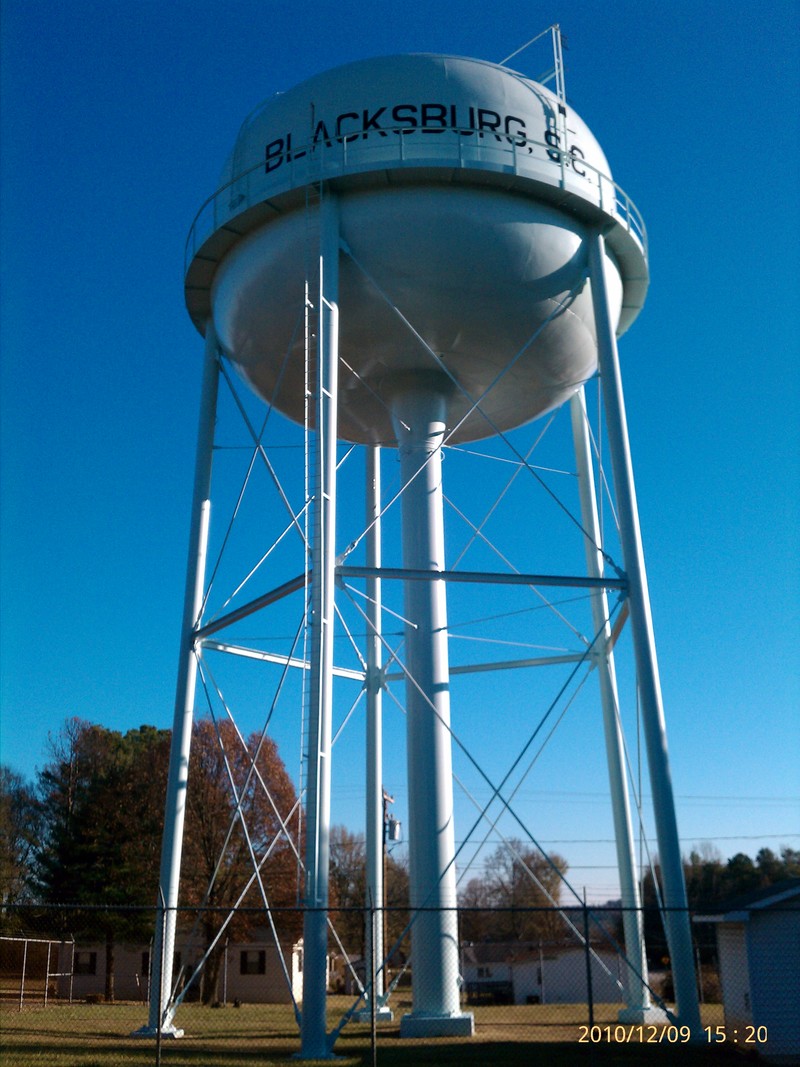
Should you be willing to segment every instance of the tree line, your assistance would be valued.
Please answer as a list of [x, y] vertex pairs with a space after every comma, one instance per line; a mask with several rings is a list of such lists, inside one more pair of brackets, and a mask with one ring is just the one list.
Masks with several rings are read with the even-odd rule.
[[[73, 717], [49, 741], [48, 760], [33, 782], [0, 765], [0, 932], [11, 933], [26, 914], [18, 906], [46, 905], [50, 935], [101, 936], [106, 943], [106, 998], [114, 997], [114, 948], [119, 942], [148, 943], [153, 931], [171, 732], [144, 725], [125, 734]], [[194, 722], [181, 873], [181, 901], [198, 911], [201, 938], [211, 946], [230, 907], [241, 904], [225, 933], [233, 939], [250, 940], [264, 929], [264, 911], [259, 879], [263, 885], [281, 938], [294, 939], [301, 935], [303, 832], [297, 792], [273, 741], [258, 734], [242, 737], [230, 721]], [[568, 862], [556, 852], [546, 855], [516, 839], [498, 847], [459, 891], [460, 937], [468, 941], [548, 941], [564, 936], [565, 926], [558, 914]], [[778, 855], [764, 846], [753, 859], [740, 852], [726, 861], [710, 844], [691, 851], [684, 864], [690, 909], [698, 912], [726, 898], [800, 874], [800, 852], [784, 846]], [[331, 833], [330, 901], [338, 938], [350, 956], [365, 954], [366, 849], [363, 835], [338, 826]], [[387, 951], [400, 940], [408, 924], [409, 875], [403, 855], [386, 854], [384, 867], [386, 892], [385, 939]], [[643, 878], [646, 934], [653, 959], [665, 952], [657, 910], [658, 865]], [[203, 1002], [215, 1000], [222, 946], [210, 956], [200, 984]], [[404, 962], [410, 948], [407, 936], [396, 950], [392, 963]], [[262, 860], [258, 878], [253, 878], [253, 855]]]
[[[46, 905], [50, 934], [102, 937], [106, 947], [106, 999], [114, 998], [114, 951], [119, 942], [148, 944], [153, 931], [153, 908], [157, 891], [171, 733], [148, 725], [122, 733], [73, 717], [49, 740], [47, 762], [30, 783], [7, 767], [0, 768], [0, 923], [5, 934], [26, 917], [16, 905]], [[198, 720], [193, 727], [181, 874], [181, 902], [198, 910], [201, 935], [207, 947], [213, 944], [227, 909], [241, 903], [225, 934], [244, 941], [263, 932], [264, 909], [251, 857], [269, 854], [258, 870], [281, 937], [300, 937], [303, 840], [300, 807], [295, 789], [273, 740], [255, 734], [242, 739], [232, 723]], [[539, 857], [517, 843], [517, 858], [510, 859], [498, 848], [482, 878], [473, 878], [459, 897], [464, 908], [508, 908], [492, 927], [476, 910], [464, 912], [464, 937], [506, 939], [548, 935], [547, 915], [532, 915], [525, 909], [558, 900], [564, 859]], [[337, 825], [331, 832], [330, 901], [336, 934], [349, 956], [365, 955], [366, 850], [364, 836]], [[411, 938], [404, 935], [408, 927], [409, 876], [404, 856], [386, 852], [384, 860], [385, 892], [384, 939], [394, 967], [408, 959]], [[206, 1003], [215, 1000], [222, 947], [210, 954], [201, 982], [201, 997]], [[534, 871], [547, 893], [530, 885], [530, 871]]]
[[[170, 749], [171, 731], [144, 726], [122, 733], [73, 717], [49, 740], [47, 762], [31, 783], [9, 768], [0, 765], [0, 932], [10, 934], [44, 904], [49, 935], [101, 939], [105, 942], [106, 999], [114, 1000], [114, 949], [120, 942], [148, 944], [153, 932]], [[230, 721], [197, 720], [193, 726], [181, 870], [181, 906], [197, 911], [201, 941], [211, 947], [232, 907], [239, 906], [224, 930], [227, 937], [245, 941], [263, 936], [265, 923], [263, 888], [279, 938], [293, 941], [301, 936], [303, 833], [299, 798], [274, 741], [257, 733], [243, 739]], [[364, 837], [338, 825], [331, 833], [330, 901], [338, 937], [350, 955], [364, 954], [366, 871]], [[408, 921], [408, 873], [402, 859], [386, 855], [386, 937], [398, 941]], [[207, 961], [199, 983], [202, 1002], [215, 1001], [223, 954], [224, 937]], [[406, 960], [408, 944], [395, 953], [395, 963]]]
[[[768, 847], [759, 848], [754, 859], [741, 851], [726, 860], [713, 844], [706, 842], [684, 857], [683, 866], [689, 911], [695, 914], [708, 912], [724, 901], [732, 900], [756, 890], [764, 889], [790, 878], [800, 877], [800, 851], [784, 845], [777, 854]], [[663, 963], [668, 955], [665, 935], [659, 914], [660, 867], [657, 858], [652, 869], [647, 871], [643, 879], [642, 896], [646, 945], [651, 964]], [[709, 924], [694, 924], [693, 928], [701, 962], [709, 962], [716, 958], [716, 935]]]

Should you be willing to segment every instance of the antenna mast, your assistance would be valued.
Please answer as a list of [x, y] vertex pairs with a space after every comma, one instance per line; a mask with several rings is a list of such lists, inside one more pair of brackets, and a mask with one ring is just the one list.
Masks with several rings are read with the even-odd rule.
[[501, 62], [502, 66], [550, 33], [553, 51], [553, 67], [535, 79], [540, 84], [545, 85], [554, 80], [556, 96], [562, 103], [566, 103], [565, 78], [563, 55], [564, 43], [559, 24], [553, 24], [506, 57]]

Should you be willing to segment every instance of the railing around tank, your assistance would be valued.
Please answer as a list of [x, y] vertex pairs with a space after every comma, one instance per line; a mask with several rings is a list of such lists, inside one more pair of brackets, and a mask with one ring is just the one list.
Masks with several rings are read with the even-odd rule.
[[[326, 139], [281, 152], [250, 167], [227, 182], [204, 202], [194, 219], [187, 238], [184, 261], [185, 272], [208, 237], [247, 208], [288, 191], [346, 175], [400, 165], [415, 164], [440, 168], [489, 170], [539, 180], [558, 189], [569, 191], [616, 219], [637, 241], [647, 259], [647, 235], [643, 216], [627, 193], [611, 178], [583, 158], [565, 149], [516, 134], [489, 133], [468, 128], [400, 127], [375, 131], [381, 139], [371, 134], [354, 134]], [[450, 146], [455, 135], [457, 152], [443, 152], [440, 138], [449, 136]], [[423, 142], [420, 135], [439, 135], [435, 141]]]

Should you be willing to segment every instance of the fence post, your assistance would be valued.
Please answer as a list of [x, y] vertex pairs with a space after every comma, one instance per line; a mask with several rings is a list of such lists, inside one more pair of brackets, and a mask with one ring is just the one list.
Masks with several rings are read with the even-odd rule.
[[43, 1002], [45, 1007], [47, 1006], [48, 998], [48, 991], [50, 972], [51, 953], [52, 941], [47, 941], [47, 955], [45, 977]]
[[[157, 984], [158, 1008], [158, 1019], [156, 1033], [156, 1054], [155, 1067], [161, 1067], [162, 1025], [163, 999], [162, 992], [164, 987], [163, 974], [166, 939], [166, 914], [165, 899], [163, 888], [159, 885], [159, 902], [158, 909], [161, 913], [159, 922], [157, 922], [156, 929], [160, 931], [160, 942], [158, 946], [159, 958], [159, 965], [158, 972], [160, 979]], [[172, 977], [170, 974], [169, 979], [171, 988]], [[154, 942], [154, 952], [157, 947]]]
[[370, 931], [371, 929], [369, 958], [370, 974], [369, 980], [370, 996], [371, 1049], [372, 1057], [372, 1067], [377, 1067], [377, 959], [376, 955], [377, 945], [377, 924], [379, 919], [375, 903], [370, 892]]
[[591, 954], [589, 938], [590, 934], [589, 927], [589, 915], [586, 900], [586, 892], [584, 887], [583, 916], [583, 924], [587, 988], [588, 1020], [590, 1027], [594, 1025], [594, 1014], [591, 961]]
[[21, 977], [20, 983], [19, 1006], [19, 1012], [22, 1013], [24, 994], [24, 989], [26, 969], [28, 940], [26, 937], [23, 943], [23, 955]]
[[704, 1003], [703, 978], [702, 962], [699, 944], [695, 940], [695, 949], [696, 971], [698, 978], [698, 989], [699, 1001], [702, 1006]]

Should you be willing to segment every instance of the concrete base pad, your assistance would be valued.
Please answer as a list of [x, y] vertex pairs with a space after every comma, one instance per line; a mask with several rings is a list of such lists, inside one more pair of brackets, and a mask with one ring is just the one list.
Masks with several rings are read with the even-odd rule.
[[[158, 1032], [156, 1027], [144, 1026], [139, 1029], [131, 1033], [130, 1037], [139, 1038], [147, 1038], [155, 1040], [157, 1036]], [[176, 1039], [184, 1037], [184, 1031], [170, 1024], [162, 1028], [161, 1033], [162, 1039]]]
[[652, 1005], [645, 1007], [629, 1007], [620, 1010], [617, 1017], [620, 1023], [626, 1023], [636, 1025], [663, 1025], [668, 1024], [669, 1020], [666, 1014], [662, 1009]]
[[470, 1013], [446, 1016], [412, 1012], [402, 1017], [400, 1027], [400, 1038], [453, 1037], [471, 1037], [474, 1033], [474, 1015]]
[[[376, 1008], [375, 1015], [376, 1022], [392, 1022], [394, 1017], [391, 1009], [386, 1006]], [[354, 1013], [352, 1017], [354, 1021], [370, 1023], [372, 1019], [371, 1008], [365, 1007]]]

